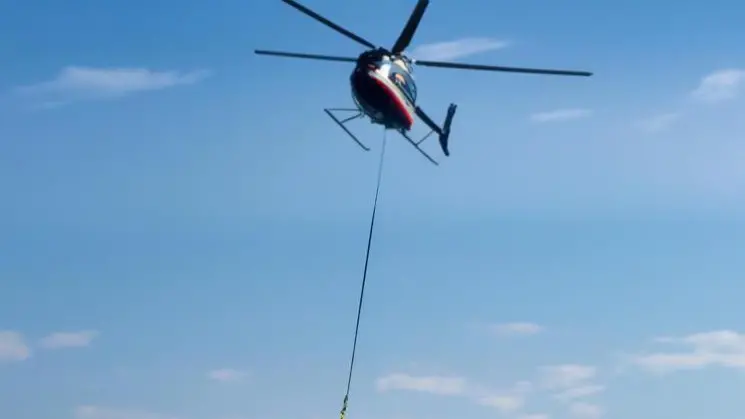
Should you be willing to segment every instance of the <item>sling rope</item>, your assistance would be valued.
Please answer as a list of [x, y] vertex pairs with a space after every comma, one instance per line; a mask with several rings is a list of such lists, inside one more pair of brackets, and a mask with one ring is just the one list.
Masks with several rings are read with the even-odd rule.
[[340, 412], [340, 419], [345, 419], [351, 384], [355, 358], [359, 329], [362, 308], [369, 260], [374, 225], [377, 205], [382, 176], [386, 142], [386, 131], [384, 130], [383, 135], [383, 139], [378, 170], [377, 183], [369, 231], [365, 261], [358, 304], [356, 323], [354, 337], [354, 341], [352, 350], [346, 391], [342, 408]]

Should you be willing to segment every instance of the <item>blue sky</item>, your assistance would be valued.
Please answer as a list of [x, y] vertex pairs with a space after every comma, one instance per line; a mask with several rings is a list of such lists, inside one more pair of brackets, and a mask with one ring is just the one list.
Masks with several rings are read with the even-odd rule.
[[[254, 56], [254, 48], [351, 55], [361, 52], [357, 45], [277, 1], [174, 2], [133, 0], [125, 3], [32, 1], [0, 4], [0, 326], [0, 417], [12, 419], [315, 419], [336, 417], [343, 395], [381, 133], [365, 122], [351, 126], [375, 150], [364, 154], [321, 112], [323, 107], [349, 107], [348, 65]], [[466, 416], [513, 419], [699, 418], [740, 419], [745, 415], [745, 314], [738, 289], [745, 264], [744, 104], [745, 78], [743, 7], [735, 1], [694, 2], [486, 1], [433, 1], [414, 40], [412, 53], [480, 63], [594, 70], [591, 79], [476, 73], [418, 68], [419, 103], [439, 121], [451, 101], [459, 104], [451, 139], [451, 155], [435, 168], [397, 137], [390, 134], [349, 416], [358, 419], [441, 419]], [[415, 2], [385, 0], [353, 6], [348, 1], [306, 1], [307, 6], [385, 46], [393, 43]]]

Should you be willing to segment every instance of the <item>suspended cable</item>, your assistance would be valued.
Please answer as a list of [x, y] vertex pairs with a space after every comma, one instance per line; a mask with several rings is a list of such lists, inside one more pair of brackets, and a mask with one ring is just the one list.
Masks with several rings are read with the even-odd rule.
[[361, 314], [368, 268], [371, 245], [378, 199], [381, 184], [387, 135], [386, 137], [387, 129], [383, 133], [382, 147], [379, 162], [376, 190], [375, 195], [368, 237], [367, 247], [362, 279], [358, 305], [356, 323], [354, 335], [354, 341], [352, 349], [348, 378], [345, 395], [342, 408], [340, 414], [340, 419], [345, 419], [347, 407], [350, 391], [356, 352]]

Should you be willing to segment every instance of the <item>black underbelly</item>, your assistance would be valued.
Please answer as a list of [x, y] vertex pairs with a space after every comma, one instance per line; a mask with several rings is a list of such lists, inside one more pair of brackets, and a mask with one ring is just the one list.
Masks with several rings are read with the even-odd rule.
[[368, 114], [380, 114], [387, 123], [393, 127], [399, 127], [406, 126], [407, 122], [405, 118], [402, 114], [396, 101], [391, 95], [389, 91], [365, 71], [356, 71], [352, 73], [350, 80], [355, 93], [359, 102], [365, 109]]

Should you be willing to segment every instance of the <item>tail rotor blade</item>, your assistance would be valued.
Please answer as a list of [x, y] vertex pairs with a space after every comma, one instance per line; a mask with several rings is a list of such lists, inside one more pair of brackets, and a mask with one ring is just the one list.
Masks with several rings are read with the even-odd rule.
[[254, 50], [255, 54], [261, 55], [278, 56], [292, 58], [310, 59], [330, 61], [345, 62], [356, 62], [357, 58], [334, 56], [313, 54], [297, 53], [280, 51], [258, 50]]
[[472, 64], [465, 64], [459, 63], [421, 60], [415, 60], [414, 64], [423, 66], [445, 68], [461, 69], [504, 72], [521, 73], [533, 74], [552, 75], [575, 76], [579, 76], [588, 77], [593, 75], [593, 73], [584, 71], [545, 69], [514, 67], [495, 66]]
[[355, 41], [372, 49], [376, 48], [376, 46], [367, 40], [352, 32], [338, 25], [317, 13], [299, 3], [294, 0], [281, 0], [285, 3], [289, 5], [310, 17], [311, 17], [329, 27], [346, 36]]
[[399, 36], [393, 47], [391, 52], [394, 54], [399, 54], [405, 50], [409, 45], [427, 8], [429, 4], [429, 0], [418, 0], [418, 2], [409, 18], [406, 25]]

